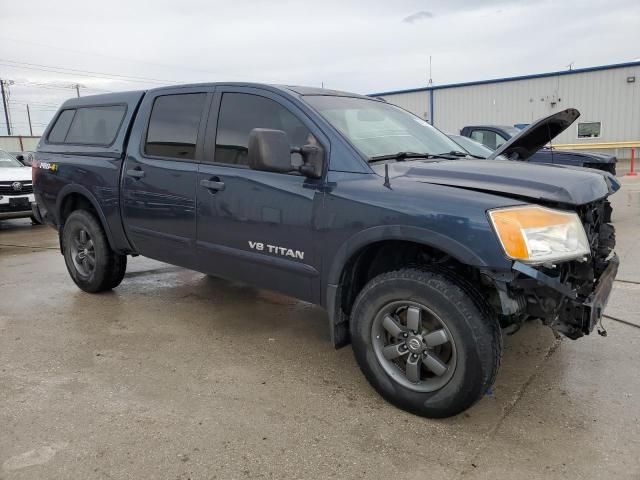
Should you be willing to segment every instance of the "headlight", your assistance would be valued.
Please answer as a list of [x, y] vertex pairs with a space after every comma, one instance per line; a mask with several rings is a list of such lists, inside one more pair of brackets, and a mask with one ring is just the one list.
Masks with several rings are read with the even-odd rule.
[[590, 254], [590, 247], [582, 224], [577, 214], [531, 205], [530, 206], [514, 207], [492, 210], [488, 212], [492, 224], [507, 256], [524, 262], [536, 264], [574, 259]]

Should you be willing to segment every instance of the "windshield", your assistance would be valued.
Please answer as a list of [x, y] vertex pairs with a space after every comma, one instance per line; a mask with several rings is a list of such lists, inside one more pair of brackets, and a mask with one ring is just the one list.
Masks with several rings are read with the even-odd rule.
[[0, 150], [0, 168], [6, 168], [25, 167], [20, 162], [7, 152]]
[[394, 155], [400, 152], [412, 152], [431, 155], [446, 154], [453, 151], [460, 151], [460, 147], [445, 135], [418, 117], [397, 107], [381, 101], [350, 97], [330, 96], [304, 96], [305, 100], [315, 109], [357, 149], [369, 159], [389, 155]]

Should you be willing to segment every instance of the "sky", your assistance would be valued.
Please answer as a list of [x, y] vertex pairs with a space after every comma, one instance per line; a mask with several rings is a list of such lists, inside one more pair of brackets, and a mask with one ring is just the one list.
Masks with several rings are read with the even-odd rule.
[[[636, 0], [541, 0], [340, 0], [308, 1], [210, 0], [102, 1], [0, 0], [0, 78], [13, 82], [9, 87], [11, 121], [16, 134], [29, 134], [25, 105], [30, 105], [34, 134], [40, 135], [62, 101], [75, 95], [78, 83], [81, 96], [116, 91], [146, 89], [164, 85], [208, 81], [248, 81], [304, 85], [367, 93], [426, 86], [429, 76], [429, 56], [432, 62], [431, 75], [434, 85], [536, 73], [640, 60], [640, 3]], [[3, 112], [0, 112], [0, 135], [6, 134]]]

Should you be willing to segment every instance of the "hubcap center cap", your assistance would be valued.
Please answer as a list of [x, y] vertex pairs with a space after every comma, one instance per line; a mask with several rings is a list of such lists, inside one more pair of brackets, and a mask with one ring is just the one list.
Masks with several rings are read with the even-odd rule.
[[423, 344], [422, 337], [420, 336], [412, 336], [407, 339], [406, 343], [407, 349], [413, 353], [419, 353], [423, 348]]

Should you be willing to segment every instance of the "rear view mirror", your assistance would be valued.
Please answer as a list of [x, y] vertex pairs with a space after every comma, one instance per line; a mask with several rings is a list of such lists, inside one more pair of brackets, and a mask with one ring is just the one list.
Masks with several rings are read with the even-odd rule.
[[248, 163], [250, 168], [256, 170], [284, 173], [292, 171], [293, 167], [291, 161], [291, 148], [286, 133], [280, 130], [276, 130], [259, 128], [255, 128], [250, 132], [248, 144]]
[[[318, 178], [322, 177], [324, 152], [320, 146], [310, 144], [299, 147], [292, 147], [289, 143], [288, 137], [284, 131], [260, 128], [256, 128], [250, 131], [248, 146], [248, 163], [250, 168], [256, 170], [284, 173], [298, 171], [303, 175], [310, 178]], [[303, 164], [297, 167], [292, 164], [291, 153], [299, 153], [303, 160]]]

